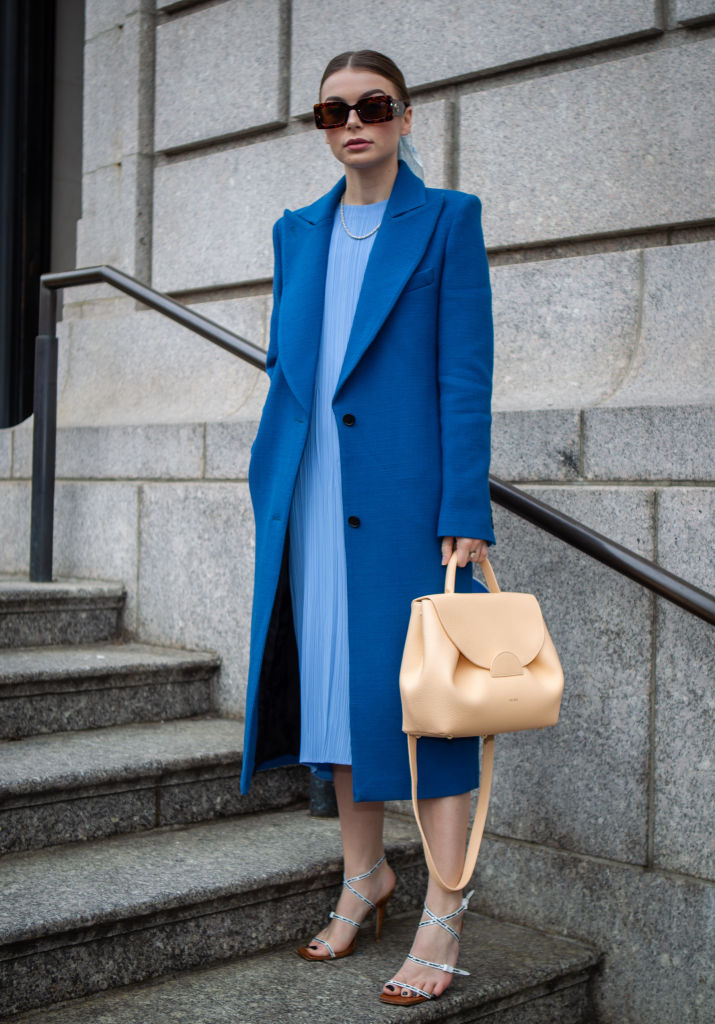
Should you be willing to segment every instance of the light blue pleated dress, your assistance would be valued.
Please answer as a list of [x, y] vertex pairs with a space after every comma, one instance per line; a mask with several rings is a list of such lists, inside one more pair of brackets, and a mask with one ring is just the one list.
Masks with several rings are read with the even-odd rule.
[[[342, 367], [367, 262], [376, 235], [358, 240], [348, 236], [342, 225], [338, 206], [333, 224], [326, 275], [323, 323], [309, 431], [291, 504], [289, 559], [291, 596], [299, 660], [301, 693], [301, 733], [300, 762], [307, 764], [322, 777], [330, 777], [332, 764], [351, 764], [347, 587], [339, 441], [332, 400]], [[365, 235], [380, 223], [388, 200], [379, 203], [344, 207], [345, 222], [352, 235]]]

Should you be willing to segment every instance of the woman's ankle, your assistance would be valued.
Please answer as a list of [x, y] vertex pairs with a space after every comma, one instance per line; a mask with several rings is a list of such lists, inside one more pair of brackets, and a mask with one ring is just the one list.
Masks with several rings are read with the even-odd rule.
[[443, 916], [456, 910], [462, 905], [464, 895], [462, 890], [455, 892], [449, 892], [435, 885], [429, 885], [427, 891], [425, 898], [425, 905], [437, 916]]

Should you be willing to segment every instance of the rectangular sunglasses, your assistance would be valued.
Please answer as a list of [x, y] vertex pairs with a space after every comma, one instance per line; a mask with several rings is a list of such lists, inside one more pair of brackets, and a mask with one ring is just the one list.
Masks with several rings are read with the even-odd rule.
[[376, 94], [360, 99], [354, 106], [340, 100], [330, 100], [315, 104], [313, 108], [316, 127], [320, 129], [327, 129], [343, 127], [347, 124], [351, 109], [355, 110], [361, 122], [368, 124], [383, 123], [392, 120], [395, 115], [401, 116], [406, 108], [406, 104], [385, 94]]

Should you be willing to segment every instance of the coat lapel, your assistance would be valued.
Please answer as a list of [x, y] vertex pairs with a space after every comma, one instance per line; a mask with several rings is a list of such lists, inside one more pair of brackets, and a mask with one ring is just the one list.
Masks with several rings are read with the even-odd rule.
[[279, 341], [282, 367], [287, 383], [307, 413], [311, 412], [318, 353], [322, 330], [324, 303], [324, 287], [334, 212], [345, 187], [343, 177], [330, 191], [308, 207], [286, 214], [284, 239], [285, 255], [284, 293], [281, 302], [281, 335]]
[[382, 222], [369, 257], [341, 372], [336, 389], [337, 394], [376, 336], [423, 256], [443, 204], [441, 196], [429, 197], [422, 181], [401, 161]]
[[[310, 206], [286, 215], [285, 242], [285, 289], [282, 302], [281, 362], [287, 383], [307, 413], [311, 411], [318, 352], [322, 330], [325, 280], [334, 213], [346, 186], [343, 176], [330, 191]], [[336, 395], [377, 334], [423, 255], [442, 207], [442, 197], [428, 197], [423, 182], [401, 161], [396, 179], [367, 266], [342, 369], [336, 390]]]

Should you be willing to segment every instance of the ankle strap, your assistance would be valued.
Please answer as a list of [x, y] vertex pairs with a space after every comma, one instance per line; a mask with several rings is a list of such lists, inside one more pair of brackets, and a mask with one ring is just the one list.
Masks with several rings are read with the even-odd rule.
[[462, 900], [460, 907], [449, 914], [442, 916], [436, 915], [423, 903], [424, 910], [430, 920], [419, 923], [418, 928], [429, 926], [433, 924], [437, 924], [453, 936], [460, 943], [460, 935], [450, 926], [446, 922], [460, 915], [467, 909], [474, 890], [471, 890]]
[[371, 869], [364, 873], [347, 879], [343, 877], [343, 882], [349, 883], [359, 881], [371, 876], [381, 865], [386, 860], [386, 855], [384, 852], [380, 859], [375, 863]]
[[[371, 909], [375, 909], [375, 904], [370, 900], [354, 888], [351, 883], [359, 881], [369, 877], [377, 870], [386, 859], [384, 852], [381, 857], [371, 869], [364, 873], [350, 878], [343, 877], [343, 885], [354, 895], [368, 905]], [[355, 922], [349, 921], [347, 922], [355, 925]], [[348, 919], [341, 918], [343, 921]], [[358, 924], [356, 927], [360, 927]]]

